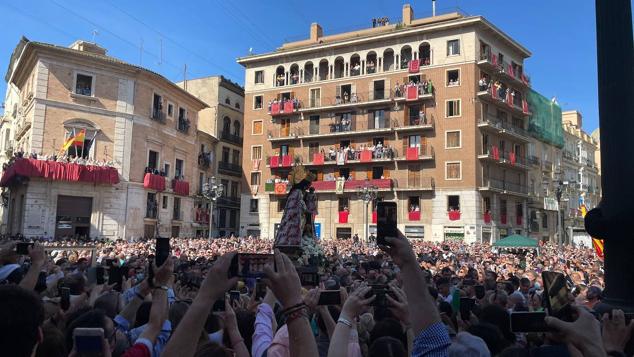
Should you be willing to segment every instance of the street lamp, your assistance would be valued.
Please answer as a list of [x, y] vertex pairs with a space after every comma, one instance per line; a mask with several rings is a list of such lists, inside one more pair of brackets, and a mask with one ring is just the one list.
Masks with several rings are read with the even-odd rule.
[[357, 197], [365, 202], [364, 219], [365, 224], [364, 231], [364, 241], [366, 245], [368, 241], [369, 232], [368, 209], [369, 203], [374, 201], [377, 196], [378, 189], [376, 186], [372, 186], [368, 184], [368, 179], [363, 187], [357, 187]]
[[203, 183], [202, 191], [202, 195], [208, 202], [210, 207], [209, 220], [209, 225], [208, 238], [212, 239], [213, 207], [214, 203], [217, 199], [221, 197], [224, 191], [224, 186], [222, 183], [218, 184], [217, 183], [215, 176], [212, 176], [208, 182]]

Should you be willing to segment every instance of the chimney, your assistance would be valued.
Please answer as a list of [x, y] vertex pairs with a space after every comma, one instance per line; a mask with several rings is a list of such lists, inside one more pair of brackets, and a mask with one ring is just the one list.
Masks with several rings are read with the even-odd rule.
[[403, 5], [402, 14], [402, 22], [404, 26], [408, 26], [411, 25], [412, 21], [414, 18], [414, 13], [413, 9], [410, 4], [405, 4]]
[[323, 30], [321, 26], [317, 23], [316, 22], [311, 24], [310, 31], [310, 40], [314, 42], [318, 42], [319, 38], [323, 37]]
[[77, 40], [69, 46], [69, 48], [80, 51], [93, 53], [96, 54], [102, 55], [106, 56], [106, 49], [94, 43], [82, 40]]

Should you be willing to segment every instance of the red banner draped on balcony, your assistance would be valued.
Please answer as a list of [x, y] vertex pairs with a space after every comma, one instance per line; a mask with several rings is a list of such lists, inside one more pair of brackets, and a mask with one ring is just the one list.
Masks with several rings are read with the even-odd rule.
[[496, 54], [495, 56], [492, 52], [491, 54], [491, 63], [496, 66], [498, 65], [498, 58]]
[[448, 214], [449, 220], [453, 221], [458, 220], [459, 220], [461, 216], [461, 212], [459, 211], [449, 211]]
[[293, 106], [293, 102], [291, 101], [285, 101], [284, 104], [284, 109], [283, 107], [284, 113], [292, 113], [294, 109]]
[[165, 178], [162, 176], [149, 173], [146, 173], [144, 177], [144, 188], [147, 188], [162, 192], [163, 191], [165, 190]]
[[287, 184], [285, 183], [276, 183], [275, 186], [275, 194], [279, 195], [283, 195], [286, 194], [287, 190]]
[[492, 149], [492, 156], [494, 160], [499, 160], [500, 158], [499, 152], [499, 148], [497, 146], [493, 146]]
[[341, 211], [340, 213], [339, 211], [339, 223], [348, 223], [349, 212], [345, 211]]
[[277, 156], [272, 156], [270, 159], [270, 166], [272, 167], [276, 167], [280, 166], [280, 157], [276, 155]]
[[514, 106], [512, 92], [509, 90], [508, 89], [506, 96], [506, 103], [509, 107], [513, 107]]
[[409, 212], [409, 217], [408, 217], [410, 221], [419, 221], [421, 217], [421, 212], [419, 211], [411, 211], [413, 212]]
[[522, 220], [523, 222], [522, 216], [517, 216], [516, 219], [516, 225], [521, 226], [522, 224]]
[[506, 214], [502, 214], [501, 216], [500, 214], [500, 223], [503, 224], [507, 224], [507, 216]]
[[418, 158], [419, 148], [415, 147], [408, 147], [406, 151], [406, 159], [409, 160], [417, 160]]
[[515, 74], [513, 70], [513, 68], [511, 64], [508, 64], [507, 69], [507, 74], [512, 77], [515, 78]]
[[509, 154], [510, 163], [513, 165], [516, 163], [516, 156], [515, 152], [512, 152], [512, 150]]
[[529, 81], [525, 74], [523, 72], [521, 75], [521, 80], [525, 85], [529, 85]]
[[175, 194], [183, 196], [189, 196], [189, 183], [185, 181], [179, 180], [173, 180], [172, 183], [172, 187]]
[[314, 153], [313, 155], [313, 159], [312, 161], [313, 165], [323, 165], [324, 163], [324, 155], [320, 153]]
[[493, 99], [499, 99], [498, 93], [498, 89], [494, 84], [489, 90], [491, 95]]
[[418, 99], [418, 87], [414, 85], [415, 86], [407, 86], [406, 89], [406, 99], [409, 100], [414, 100]]
[[98, 184], [115, 184], [119, 183], [119, 176], [116, 168], [112, 167], [88, 165], [31, 159], [18, 159], [10, 166], [5, 170], [0, 181], [0, 186], [7, 187], [16, 176], [33, 177], [39, 177], [56, 181], [87, 182]]
[[376, 224], [378, 220], [377, 211], [373, 211], [372, 214], [372, 223], [375, 223]]
[[282, 157], [282, 165], [280, 165], [284, 167], [288, 167], [292, 166], [292, 157], [289, 155], [285, 155], [283, 156]]
[[280, 104], [279, 102], [277, 103], [272, 103], [271, 106], [271, 113], [272, 115], [279, 114], [280, 110]]
[[416, 59], [415, 60], [411, 60], [409, 63], [409, 73], [418, 73], [420, 69], [420, 60]]
[[527, 114], [529, 113], [529, 109], [527, 101], [524, 98], [522, 101], [522, 109], [523, 113]]
[[484, 213], [483, 218], [483, 219], [486, 224], [490, 224], [492, 220], [492, 217], [490, 213]]
[[391, 188], [392, 181], [389, 179], [375, 179], [371, 180], [354, 180], [346, 181], [344, 185], [344, 190], [352, 190], [358, 187], [363, 187], [366, 185], [366, 181], [369, 186], [374, 186], [380, 189], [387, 189]]
[[360, 161], [363, 162], [370, 162], [372, 159], [372, 151], [370, 150], [362, 150], [360, 156]]
[[323, 191], [330, 190], [334, 191], [336, 187], [336, 182], [334, 181], [313, 181], [311, 185], [316, 191]]

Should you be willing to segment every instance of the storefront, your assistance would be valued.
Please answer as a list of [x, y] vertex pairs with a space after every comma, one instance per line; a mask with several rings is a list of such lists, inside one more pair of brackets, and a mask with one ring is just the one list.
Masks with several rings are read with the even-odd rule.
[[55, 231], [55, 237], [90, 237], [90, 233], [92, 209], [92, 197], [69, 196], [60, 195], [57, 199], [57, 209]]
[[465, 237], [465, 228], [462, 226], [445, 226], [443, 230], [444, 238], [445, 241], [452, 241], [450, 240], [459, 241], [463, 241]]
[[407, 226], [406, 224], [404, 232], [405, 236], [409, 239], [424, 239], [424, 226]]

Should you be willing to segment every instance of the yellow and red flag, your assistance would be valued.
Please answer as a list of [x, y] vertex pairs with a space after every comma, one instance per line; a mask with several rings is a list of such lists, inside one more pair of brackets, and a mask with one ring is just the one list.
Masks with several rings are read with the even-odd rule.
[[60, 152], [64, 152], [67, 151], [74, 142], [75, 138], [75, 136], [70, 136], [69, 138], [65, 140], [65, 141], [60, 149]]
[[78, 146], [83, 146], [84, 144], [86, 131], [83, 129], [74, 137], [73, 144], [71, 145]]
[[604, 257], [604, 244], [603, 240], [592, 238], [592, 243], [596, 253], [599, 258], [603, 259]]

